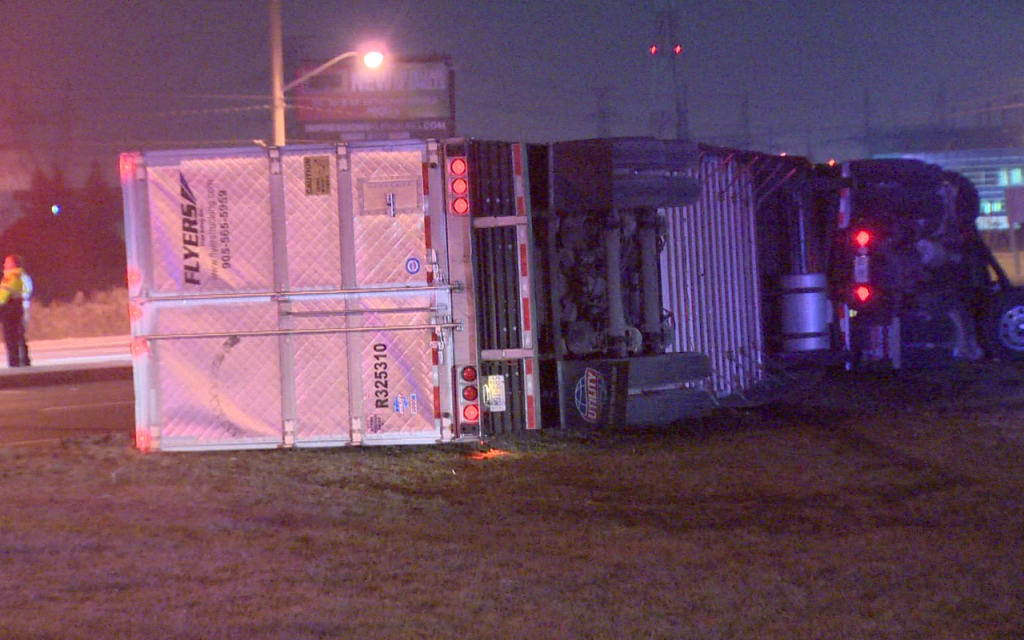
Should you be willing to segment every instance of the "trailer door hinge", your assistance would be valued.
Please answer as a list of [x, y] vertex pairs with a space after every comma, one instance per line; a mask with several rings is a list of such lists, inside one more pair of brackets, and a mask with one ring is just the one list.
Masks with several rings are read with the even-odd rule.
[[363, 440], [363, 430], [361, 417], [355, 415], [351, 420], [351, 430], [350, 441], [352, 445], [361, 445]]
[[295, 420], [289, 419], [284, 421], [284, 432], [283, 445], [287, 448], [291, 448], [295, 446]]
[[346, 173], [350, 171], [350, 164], [348, 152], [348, 145], [343, 143], [337, 145], [336, 150], [337, 171], [340, 173]]

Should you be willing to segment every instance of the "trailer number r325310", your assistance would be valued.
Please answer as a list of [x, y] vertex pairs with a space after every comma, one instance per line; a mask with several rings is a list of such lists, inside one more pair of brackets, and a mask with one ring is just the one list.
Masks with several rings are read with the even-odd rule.
[[373, 346], [373, 358], [375, 407], [379, 409], [388, 409], [389, 403], [387, 345], [383, 343], [375, 343]]

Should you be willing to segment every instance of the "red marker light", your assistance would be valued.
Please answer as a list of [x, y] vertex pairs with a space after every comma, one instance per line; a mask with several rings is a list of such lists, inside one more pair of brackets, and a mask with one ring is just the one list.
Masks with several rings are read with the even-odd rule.
[[652, 55], [656, 55], [658, 51], [658, 47], [655, 45], [651, 45], [653, 46], [650, 46], [649, 50]]
[[464, 400], [472, 402], [478, 399], [478, 390], [475, 385], [471, 385], [464, 388], [462, 392], [462, 396]]
[[463, 418], [468, 422], [477, 422], [480, 416], [480, 412], [479, 408], [476, 404], [472, 404], [466, 406], [463, 411]]
[[467, 382], [474, 382], [477, 378], [477, 372], [475, 368], [476, 367], [468, 366], [462, 369], [461, 374], [462, 379]]
[[854, 239], [858, 247], [866, 247], [871, 240], [872, 239], [871, 235], [868, 231], [862, 230], [855, 234]]
[[855, 296], [859, 302], [866, 302], [871, 296], [871, 291], [869, 287], [863, 285], [856, 288], [854, 292]]
[[682, 50], [682, 49], [681, 45], [676, 44], [673, 50], [676, 55], [677, 55], [681, 54]]
[[148, 452], [153, 445], [152, 438], [146, 430], [146, 425], [136, 425], [135, 440], [137, 449], [144, 452]]
[[130, 350], [133, 357], [141, 357], [149, 354], [149, 347], [147, 341], [143, 338], [137, 337], [132, 339], [130, 347]]
[[453, 157], [449, 159], [449, 175], [448, 194], [450, 199], [449, 206], [449, 213], [461, 216], [469, 215], [470, 211], [469, 193], [469, 185], [467, 177], [468, 171], [468, 163], [464, 157]]
[[119, 170], [121, 181], [126, 181], [134, 176], [136, 168], [135, 158], [133, 156], [126, 154], [120, 155]]

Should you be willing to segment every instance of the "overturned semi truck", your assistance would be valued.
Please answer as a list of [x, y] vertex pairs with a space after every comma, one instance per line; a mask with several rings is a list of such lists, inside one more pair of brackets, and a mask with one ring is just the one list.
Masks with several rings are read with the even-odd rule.
[[466, 139], [129, 153], [122, 154], [138, 448], [149, 450], [192, 450], [442, 443], [547, 427], [595, 428], [676, 422], [720, 407], [763, 403], [810, 379], [828, 363], [847, 362], [862, 332], [850, 324], [852, 275], [840, 268], [862, 254], [838, 249], [853, 229], [836, 218], [853, 182], [804, 160], [649, 138], [618, 138], [536, 145]]

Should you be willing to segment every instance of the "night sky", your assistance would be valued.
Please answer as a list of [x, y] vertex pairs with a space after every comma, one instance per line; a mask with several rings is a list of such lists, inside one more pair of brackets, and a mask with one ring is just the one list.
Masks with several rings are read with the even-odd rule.
[[[649, 52], [659, 12], [673, 5], [683, 52], [678, 68], [688, 84], [690, 137], [714, 142], [737, 141], [758, 149], [812, 155], [816, 160], [857, 156], [866, 121], [881, 127], [916, 125], [946, 120], [972, 125], [984, 121], [986, 106], [1024, 103], [1024, 8], [1019, 0], [790, 0], [722, 0], [701, 2], [653, 0], [489, 0], [282, 0], [286, 66], [292, 72], [304, 59], [326, 59], [371, 39], [386, 40], [395, 55], [449, 54], [455, 63], [459, 134], [477, 137], [536, 141], [594, 137], [603, 125], [611, 135], [648, 135], [655, 105], [673, 99], [664, 77], [656, 75]], [[245, 143], [271, 137], [268, 6], [266, 0], [177, 0], [173, 2], [125, 2], [121, 0], [3, 0], [0, 4], [0, 144], [9, 150], [35, 146], [34, 157], [100, 158], [105, 162], [123, 149]], [[602, 108], [598, 90], [610, 96]]]

